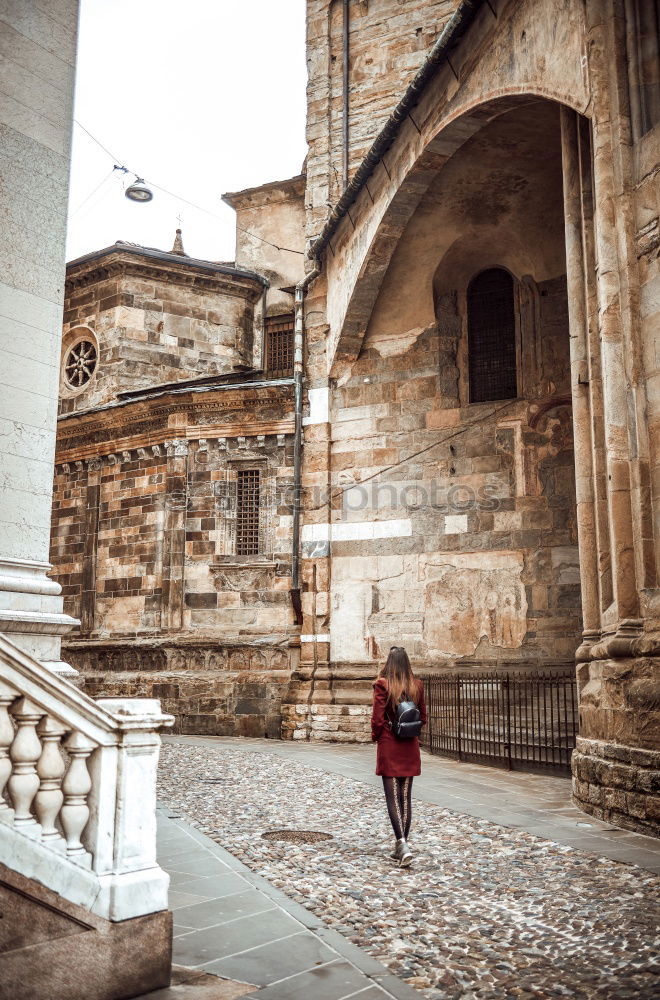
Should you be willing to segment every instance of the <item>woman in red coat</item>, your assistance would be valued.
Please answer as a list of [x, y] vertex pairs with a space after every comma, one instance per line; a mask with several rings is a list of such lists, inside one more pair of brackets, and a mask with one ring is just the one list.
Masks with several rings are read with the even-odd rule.
[[375, 683], [371, 724], [372, 728], [372, 740], [377, 742], [377, 761], [376, 774], [382, 776], [388, 812], [397, 841], [392, 858], [403, 867], [408, 867], [412, 860], [412, 853], [407, 843], [412, 819], [411, 802], [413, 777], [421, 774], [421, 762], [418, 737], [398, 739], [391, 730], [396, 718], [396, 709], [401, 701], [413, 701], [419, 710], [422, 726], [427, 722], [423, 683], [414, 677], [405, 648], [393, 646], [390, 650], [388, 658]]

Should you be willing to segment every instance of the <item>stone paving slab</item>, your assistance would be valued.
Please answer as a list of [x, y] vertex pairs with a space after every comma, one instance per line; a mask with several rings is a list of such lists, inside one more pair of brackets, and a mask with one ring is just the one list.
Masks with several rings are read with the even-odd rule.
[[[370, 987], [395, 990], [402, 979], [428, 1000], [506, 1000], [573, 996], [577, 1000], [646, 1000], [658, 992], [658, 942], [660, 883], [655, 875], [634, 862], [637, 854], [650, 866], [659, 854], [622, 831], [598, 826], [579, 827], [584, 818], [565, 798], [569, 785], [566, 779], [448, 768], [446, 783], [439, 778], [434, 759], [424, 759], [425, 781], [415, 783], [413, 836], [414, 864], [403, 872], [388, 857], [393, 842], [379, 781], [373, 774], [373, 751], [370, 747], [316, 749], [272, 742], [178, 738], [163, 743], [159, 782], [162, 799], [232, 854], [224, 858], [231, 869], [237, 857], [258, 877], [271, 882], [270, 897], [332, 949], [334, 933], [342, 940], [342, 956], [370, 976]], [[269, 835], [282, 828], [329, 832], [331, 841], [287, 842]], [[316, 978], [311, 968], [287, 979], [291, 991], [297, 982], [316, 1000]], [[258, 996], [297, 996], [264, 981]], [[451, 782], [463, 806], [443, 806], [445, 787]], [[333, 985], [342, 974], [340, 958], [324, 966]], [[625, 854], [624, 865], [592, 848], [601, 840], [612, 854]], [[199, 877], [179, 889], [200, 892]], [[232, 965], [217, 965], [225, 975], [236, 975]], [[520, 826], [505, 825], [513, 811]], [[494, 808], [505, 815], [504, 821], [492, 818]], [[560, 843], [571, 836], [576, 845]]]
[[364, 1000], [414, 1000], [418, 995], [377, 961], [325, 925], [318, 918], [248, 868], [204, 834], [162, 808], [158, 810], [158, 859], [177, 888], [169, 893], [174, 919], [173, 962], [180, 968], [172, 987], [146, 995], [143, 1000], [229, 1000], [241, 996], [263, 1000], [344, 1000], [349, 997]]
[[141, 995], [140, 1000], [236, 1000], [252, 992], [252, 986], [235, 981], [220, 979], [214, 975], [201, 971], [173, 965], [171, 986]]

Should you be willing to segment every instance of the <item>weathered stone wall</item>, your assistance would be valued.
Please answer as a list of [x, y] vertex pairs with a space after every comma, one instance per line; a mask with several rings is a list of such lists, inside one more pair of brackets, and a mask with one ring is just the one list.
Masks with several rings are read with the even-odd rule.
[[305, 176], [301, 175], [282, 181], [277, 181], [243, 191], [223, 194], [223, 200], [236, 210], [236, 267], [259, 271], [270, 282], [266, 294], [266, 307], [268, 312], [277, 314], [293, 311], [293, 295], [291, 290], [304, 276], [305, 226]]
[[294, 309], [294, 288], [304, 275], [305, 245], [305, 175], [300, 175], [286, 180], [267, 183], [261, 186], [223, 195], [223, 200], [236, 210], [236, 267], [257, 270], [268, 282], [259, 307], [255, 310], [253, 340], [253, 363], [256, 368], [266, 368], [269, 363], [266, 342], [266, 318], [292, 316]]
[[660, 753], [657, 749], [640, 749], [630, 745], [630, 738], [623, 743], [600, 738], [593, 740], [578, 736], [576, 749], [572, 761], [574, 801], [585, 811], [606, 822], [657, 837], [660, 826]]
[[95, 643], [80, 641], [68, 648], [71, 663], [81, 672], [85, 691], [93, 697], [143, 697], [160, 699], [163, 710], [175, 716], [174, 733], [279, 738], [281, 726], [281, 705], [298, 652], [287, 644], [228, 645], [211, 638], [187, 637], [183, 638], [119, 640]]
[[62, 348], [62, 359], [81, 330], [90, 330], [98, 345], [99, 362], [93, 378], [83, 391], [69, 389], [62, 375], [60, 412], [71, 412], [110, 402], [118, 393], [198, 377], [218, 375], [233, 371], [237, 365], [252, 366], [254, 308], [263, 291], [262, 281], [208, 270], [174, 254], [163, 255], [164, 261], [141, 256], [138, 247], [131, 254], [118, 245], [98, 261], [73, 262], [68, 268]]
[[[457, 0], [358, 0], [349, 4], [349, 177], [353, 173], [425, 57], [432, 44], [458, 5]], [[307, 0], [308, 95], [307, 136], [309, 150], [307, 161], [307, 223], [309, 235], [316, 235], [327, 214], [328, 204], [335, 202], [342, 191], [343, 47], [343, 5], [332, 0]]]
[[[574, 755], [574, 797], [583, 809], [623, 825], [658, 831], [658, 666], [660, 652], [657, 527], [658, 45], [650, 4], [586, 1], [497, 0], [473, 7], [471, 24], [417, 96], [348, 208], [342, 204], [324, 230], [318, 247], [323, 272], [307, 301], [310, 424], [306, 433], [305, 482], [317, 498], [307, 509], [302, 655], [284, 731], [298, 738], [355, 739], [350, 710], [366, 712], [375, 661], [334, 663], [335, 642], [349, 643], [337, 622], [336, 598], [357, 642], [350, 655], [368, 656], [358, 647], [360, 619], [380, 623], [382, 590], [399, 588], [400, 560], [409, 575], [403, 588], [400, 634], [415, 639], [419, 630], [419, 570], [412, 561], [427, 529], [417, 509], [345, 522], [332, 491], [357, 481], [378, 481], [404, 458], [423, 482], [425, 448], [431, 424], [466, 440], [464, 289], [470, 273], [493, 265], [507, 268], [517, 281], [519, 356], [524, 376], [511, 423], [520, 422], [506, 450], [514, 509], [493, 512], [493, 526], [475, 534], [473, 512], [448, 515], [459, 544], [434, 539], [427, 554], [435, 566], [440, 558], [435, 605], [443, 611], [435, 641], [442, 649], [463, 637], [471, 650], [474, 622], [486, 643], [507, 641], [551, 649], [576, 610], [578, 560], [561, 565], [577, 524], [583, 634], [578, 650], [581, 737]], [[501, 624], [481, 591], [492, 560], [497, 519], [507, 520], [507, 558], [521, 557], [531, 587], [517, 600], [508, 583], [486, 584], [515, 614]], [[337, 131], [325, 157], [319, 134], [311, 133], [310, 236], [321, 232], [323, 200], [330, 189], [325, 173], [340, 154]], [[374, 588], [361, 588], [359, 573], [336, 580], [335, 561], [342, 545], [354, 551]], [[454, 468], [465, 474], [464, 457], [497, 462], [491, 473], [504, 482], [497, 432], [484, 452], [457, 456]], [[439, 340], [438, 375], [413, 355], [426, 338]], [[480, 569], [452, 593], [457, 556], [468, 555]], [[345, 420], [354, 455], [339, 472], [334, 467]], [[527, 124], [517, 136], [492, 131], [500, 116]], [[392, 358], [401, 360], [398, 385], [381, 386]], [[575, 519], [568, 461], [571, 437], [576, 457]], [[320, 87], [312, 88], [311, 122], [323, 115]], [[539, 518], [520, 532], [509, 515]], [[447, 636], [446, 622], [458, 607], [460, 625]], [[334, 402], [348, 388], [356, 393], [342, 410]], [[561, 495], [552, 528], [540, 527]], [[534, 623], [521, 641], [522, 619]], [[353, 602], [343, 602], [346, 587], [353, 588]]]
[[[582, 630], [569, 367], [569, 344], [562, 208], [561, 150], [557, 109], [541, 101], [499, 116], [457, 152], [429, 186], [398, 243], [372, 311], [357, 359], [345, 366], [336, 384], [329, 387], [329, 456], [311, 437], [312, 454], [306, 445], [306, 471], [311, 495], [318, 495], [320, 474], [327, 461], [333, 502], [329, 523], [310, 523], [319, 516], [316, 505], [303, 529], [303, 554], [310, 559], [329, 555], [329, 597], [326, 621], [316, 627], [329, 641], [329, 669], [314, 672], [314, 700], [319, 702], [311, 728], [302, 696], [290, 719], [292, 733], [313, 731], [315, 738], [353, 738], [365, 732], [371, 679], [391, 644], [404, 644], [420, 672], [461, 667], [536, 669], [571, 664]], [[468, 390], [467, 288], [474, 275], [489, 267], [506, 268], [514, 277], [518, 381], [517, 399], [472, 404]]]
[[[137, 402], [61, 418], [53, 520], [52, 561], [68, 606], [81, 617], [81, 631], [67, 643], [67, 654], [81, 671], [83, 686], [94, 694], [160, 696], [177, 717], [181, 731], [274, 736], [279, 730], [279, 705], [295, 641], [289, 594], [292, 510], [291, 385], [286, 382], [224, 385], [177, 396], [155, 394]], [[236, 550], [236, 479], [241, 468], [260, 471], [259, 554], [242, 556]]]

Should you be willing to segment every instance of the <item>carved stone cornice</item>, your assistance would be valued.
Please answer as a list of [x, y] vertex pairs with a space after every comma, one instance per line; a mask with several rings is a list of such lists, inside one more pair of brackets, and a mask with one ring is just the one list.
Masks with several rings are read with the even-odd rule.
[[130, 276], [153, 281], [162, 281], [170, 285], [174, 284], [241, 297], [253, 303], [259, 299], [264, 290], [264, 280], [261, 276], [225, 265], [159, 252], [136, 246], [117, 245], [70, 263], [67, 268], [64, 294], [69, 295], [78, 288], [91, 286], [112, 277]]
[[289, 382], [281, 385], [268, 384], [245, 387], [240, 384], [229, 387], [215, 386], [205, 387], [203, 392], [199, 390], [172, 390], [160, 392], [155, 388], [152, 396], [143, 396], [134, 400], [124, 400], [89, 409], [62, 414], [58, 418], [58, 434], [66, 434], [69, 425], [88, 426], [96, 424], [104, 426], [126, 424], [133, 425], [141, 419], [153, 419], [183, 412], [206, 412], [233, 410], [246, 411], [250, 408], [276, 403], [293, 406], [293, 387]]
[[245, 437], [249, 438], [292, 434], [294, 425], [291, 385], [271, 385], [243, 388], [239, 385], [226, 389], [211, 388], [206, 393], [192, 392], [168, 394], [128, 401], [78, 413], [65, 414], [58, 420], [57, 459], [58, 464], [90, 459], [99, 455], [120, 455], [122, 451], [161, 446], [165, 440], [172, 438], [174, 426], [178, 435], [192, 441]]
[[[56, 466], [79, 464], [86, 460], [95, 461], [104, 456], [110, 465], [131, 461], [134, 453], [136, 457], [160, 456], [165, 453], [167, 445], [173, 445], [172, 429], [165, 421], [151, 430], [130, 434], [120, 433], [127, 428], [114, 428], [114, 436], [109, 428], [103, 440], [88, 434], [82, 438], [58, 440], [56, 456]], [[182, 441], [188, 446], [190, 442], [205, 442], [205, 447], [219, 440], [246, 438], [254, 439], [256, 448], [265, 447], [266, 436], [277, 437], [277, 447], [282, 447], [286, 435], [292, 435], [294, 431], [294, 421], [290, 420], [256, 421], [251, 424], [233, 423], [198, 425], [188, 425], [176, 429], [180, 436], [176, 441]]]

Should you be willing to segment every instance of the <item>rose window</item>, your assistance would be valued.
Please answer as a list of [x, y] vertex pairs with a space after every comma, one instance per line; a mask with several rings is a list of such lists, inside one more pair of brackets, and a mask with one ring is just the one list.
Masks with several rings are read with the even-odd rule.
[[97, 364], [97, 350], [94, 344], [88, 340], [81, 340], [72, 347], [68, 353], [65, 362], [65, 380], [70, 389], [78, 389], [86, 385], [91, 379]]

